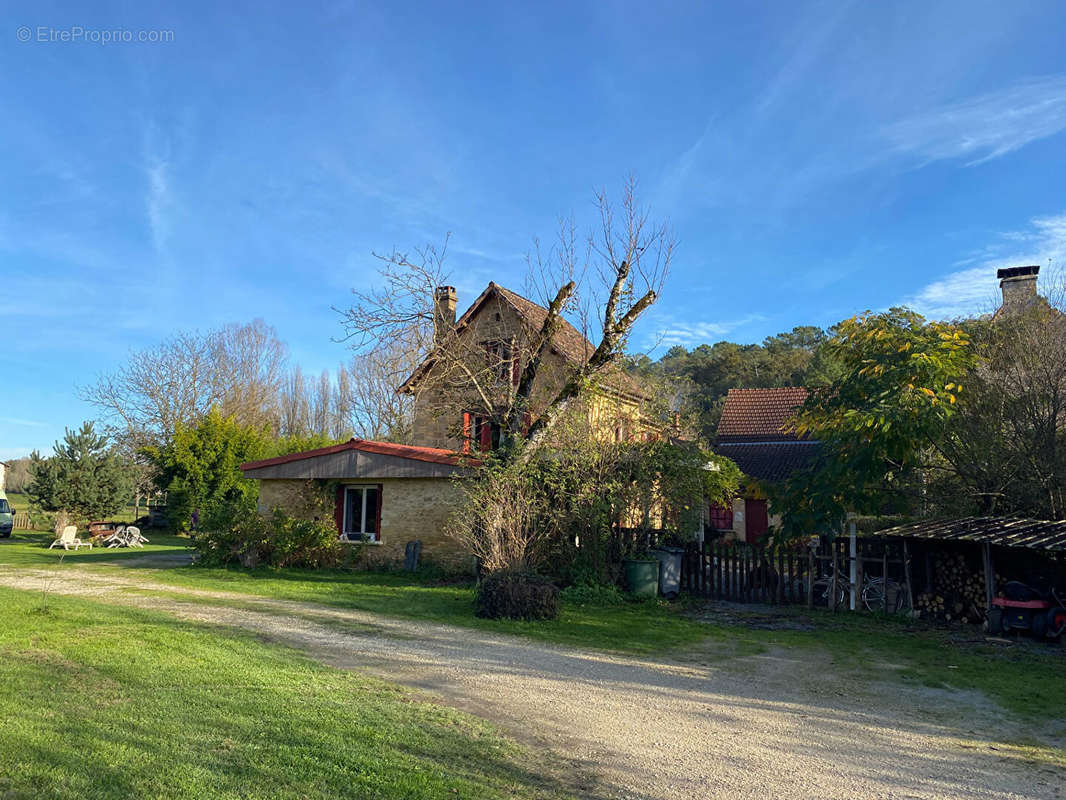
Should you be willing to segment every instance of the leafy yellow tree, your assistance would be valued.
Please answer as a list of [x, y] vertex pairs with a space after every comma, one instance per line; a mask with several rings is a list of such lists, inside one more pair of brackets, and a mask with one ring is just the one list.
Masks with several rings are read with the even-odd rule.
[[823, 443], [811, 468], [796, 474], [775, 491], [775, 506], [783, 511], [782, 533], [787, 537], [809, 535], [815, 532], [831, 534], [839, 528], [849, 510], [865, 513], [902, 510], [909, 498], [905, 489], [944, 430], [947, 420], [954, 414], [976, 360], [968, 335], [958, 325], [927, 321], [920, 315], [907, 309], [895, 308], [883, 313], [867, 313], [841, 322], [826, 348], [842, 369], [842, 375], [828, 386], [813, 392], [794, 422], [795, 433]]

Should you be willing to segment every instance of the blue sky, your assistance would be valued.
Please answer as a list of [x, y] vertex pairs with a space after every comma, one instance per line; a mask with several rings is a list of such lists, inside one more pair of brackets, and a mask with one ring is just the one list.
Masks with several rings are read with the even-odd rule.
[[[450, 261], [463, 305], [491, 279], [521, 289], [532, 237], [551, 238], [560, 214], [591, 222], [594, 189], [615, 189], [635, 173], [643, 201], [678, 234], [679, 248], [663, 299], [642, 325], [633, 345], [757, 340], [799, 324], [828, 325], [858, 311], [906, 302], [935, 317], [985, 309], [994, 301], [996, 266], [1066, 261], [1066, 18], [1060, 2], [466, 3], [295, 4], [125, 3], [8, 5], [0, 41], [0, 274], [6, 323], [0, 370], [8, 379], [0, 403], [0, 459], [43, 448], [94, 411], [77, 398], [77, 388], [174, 330], [262, 318], [276, 327], [305, 371], [315, 372], [347, 358], [332, 305], [345, 304], [349, 289], [374, 280], [374, 251], [411, 247], [451, 235]], [[171, 31], [169, 43], [45, 41], [79, 26], [84, 30]]]

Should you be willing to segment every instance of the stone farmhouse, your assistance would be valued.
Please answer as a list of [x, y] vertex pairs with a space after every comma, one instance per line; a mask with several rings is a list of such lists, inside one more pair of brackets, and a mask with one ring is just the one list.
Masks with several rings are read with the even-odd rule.
[[[370, 559], [392, 561], [402, 558], [407, 541], [421, 540], [424, 554], [442, 562], [465, 563], [468, 555], [442, 533], [446, 522], [461, 502], [461, 490], [455, 479], [476, 467], [478, 454], [494, 449], [500, 443], [500, 411], [512, 398], [529, 354], [528, 344], [544, 322], [548, 309], [492, 282], [457, 319], [457, 293], [453, 287], [438, 287], [434, 299], [434, 345], [427, 357], [396, 390], [413, 396], [412, 442], [406, 444], [355, 439], [335, 446], [242, 464], [244, 477], [260, 481], [260, 512], [280, 508], [293, 515], [319, 514], [306, 503], [308, 481], [335, 487], [333, 514], [339, 536], [345, 541], [367, 544]], [[601, 379], [576, 412], [587, 421], [589, 435], [618, 440], [655, 435], [639, 410], [647, 398], [633, 380], [619, 370]], [[595, 352], [592, 343], [570, 323], [562, 321], [542, 362], [530, 394], [526, 420], [535, 419], [562, 385], [569, 367], [580, 366]]]

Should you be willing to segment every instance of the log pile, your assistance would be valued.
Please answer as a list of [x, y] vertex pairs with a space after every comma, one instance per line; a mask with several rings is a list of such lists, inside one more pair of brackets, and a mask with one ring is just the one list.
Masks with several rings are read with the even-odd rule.
[[972, 569], [965, 557], [958, 553], [940, 553], [932, 559], [931, 591], [919, 594], [915, 599], [915, 607], [923, 618], [927, 618], [976, 624], [983, 622], [985, 615], [985, 589], [982, 569]]

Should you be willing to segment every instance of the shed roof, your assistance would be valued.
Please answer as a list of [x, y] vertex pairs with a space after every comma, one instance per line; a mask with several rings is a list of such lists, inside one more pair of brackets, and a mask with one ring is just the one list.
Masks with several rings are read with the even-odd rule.
[[877, 536], [897, 536], [907, 538], [914, 538], [978, 542], [1010, 547], [1058, 551], [1066, 551], [1066, 520], [1051, 521], [1022, 518], [984, 517], [966, 517], [957, 519], [929, 520], [900, 525], [878, 531]]
[[817, 454], [819, 443], [811, 441], [784, 441], [780, 442], [720, 442], [713, 447], [717, 453], [732, 460], [746, 476], [762, 481], [775, 482], [783, 480], [796, 471], [808, 466]]
[[797, 437], [787, 429], [787, 423], [807, 399], [808, 391], [803, 387], [774, 387], [776, 388], [729, 389], [717, 431], [718, 442], [735, 441], [794, 441]]
[[242, 464], [241, 469], [246, 477], [256, 479], [332, 479], [448, 477], [480, 463], [477, 459], [449, 450], [356, 439], [332, 446]]

